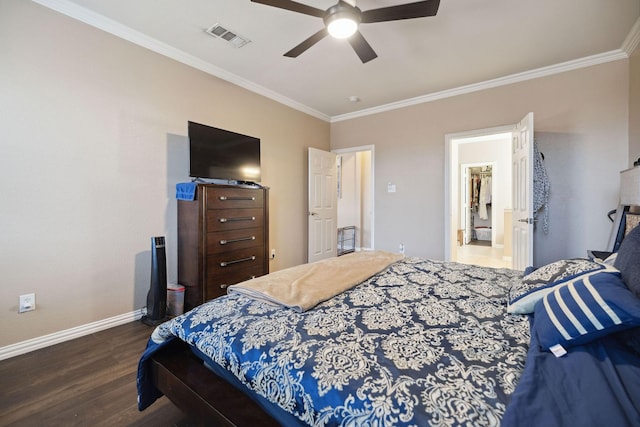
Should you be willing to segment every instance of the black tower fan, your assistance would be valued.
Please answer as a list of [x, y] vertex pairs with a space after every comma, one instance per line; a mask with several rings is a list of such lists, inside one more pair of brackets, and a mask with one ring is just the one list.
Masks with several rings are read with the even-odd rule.
[[151, 237], [151, 273], [150, 288], [147, 295], [147, 314], [141, 318], [143, 323], [151, 326], [155, 326], [165, 321], [166, 317], [167, 287], [166, 262], [165, 241], [165, 237]]

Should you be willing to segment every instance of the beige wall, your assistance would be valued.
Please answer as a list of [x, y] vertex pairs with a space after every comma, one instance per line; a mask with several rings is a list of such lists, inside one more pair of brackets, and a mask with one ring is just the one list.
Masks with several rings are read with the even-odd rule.
[[[550, 234], [536, 232], [534, 260], [537, 266], [559, 258], [586, 256], [586, 249], [605, 247], [610, 230], [610, 223], [606, 216], [607, 211], [616, 207], [618, 196], [619, 171], [627, 167], [629, 154], [628, 139], [628, 102], [629, 60], [609, 63], [524, 82], [352, 119], [331, 123], [331, 149], [370, 144], [375, 145], [375, 211], [376, 248], [397, 251], [399, 241], [405, 244], [407, 254], [440, 259], [444, 258], [444, 151], [446, 134], [515, 124], [530, 111], [534, 112], [536, 138], [545, 157], [552, 188], [550, 207]], [[397, 193], [386, 193], [387, 182], [396, 183]]]
[[[175, 183], [188, 180], [187, 120], [191, 120], [262, 138], [263, 184], [270, 187], [270, 244], [279, 254], [271, 264], [271, 271], [306, 262], [306, 184], [307, 146], [329, 150], [329, 124], [129, 43], [30, 2], [18, 0], [0, 1], [0, 122], [2, 130], [0, 145], [0, 270], [1, 274], [0, 299], [0, 347], [24, 340], [124, 314], [144, 307], [149, 283], [150, 236], [167, 236], [169, 280], [176, 279], [176, 218]], [[18, 315], [18, 295], [36, 292], [37, 311]]]
[[640, 158], [640, 46], [636, 48], [634, 55], [630, 57], [629, 73], [630, 77], [629, 92], [629, 166], [631, 167], [635, 161]]

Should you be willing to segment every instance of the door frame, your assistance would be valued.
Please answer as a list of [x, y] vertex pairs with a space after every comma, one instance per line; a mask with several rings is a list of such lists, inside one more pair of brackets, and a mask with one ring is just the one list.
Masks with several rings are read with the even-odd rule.
[[371, 153], [370, 178], [371, 183], [370, 188], [371, 210], [370, 214], [371, 230], [370, 248], [365, 248], [371, 250], [375, 249], [375, 145], [366, 145], [364, 146], [353, 147], [330, 150], [337, 155], [348, 153], [354, 153], [368, 151]]
[[514, 124], [503, 126], [481, 129], [449, 134], [445, 134], [444, 202], [444, 260], [448, 262], [452, 260], [455, 247], [452, 243], [457, 241], [457, 228], [459, 221], [456, 220], [460, 207], [460, 175], [458, 167], [459, 159], [459, 148], [460, 144], [470, 143], [470, 140], [477, 139], [479, 143], [484, 139], [491, 139], [497, 134], [501, 134], [512, 133], [514, 129]]
[[[461, 178], [469, 175], [464, 175], [471, 169], [486, 166], [490, 166], [495, 169], [496, 162], [474, 162], [472, 163], [462, 163], [460, 173]], [[464, 204], [463, 197], [469, 200], [469, 187], [465, 186], [467, 194], [462, 194], [458, 193], [458, 197], [460, 201], [460, 205], [457, 207], [461, 208]], [[496, 230], [496, 213], [492, 212], [491, 219], [491, 224], [492, 230]], [[496, 233], [492, 233], [491, 240], [491, 247], [499, 247], [501, 246], [496, 244]], [[496, 194], [496, 184], [494, 180], [492, 180], [491, 188], [492, 190], [492, 194]], [[465, 217], [465, 233], [469, 226], [467, 219]], [[465, 210], [465, 216], [469, 213], [470, 217], [470, 209], [468, 205]], [[465, 234], [465, 244], [472, 239]], [[458, 224], [462, 227], [462, 218], [459, 218]]]

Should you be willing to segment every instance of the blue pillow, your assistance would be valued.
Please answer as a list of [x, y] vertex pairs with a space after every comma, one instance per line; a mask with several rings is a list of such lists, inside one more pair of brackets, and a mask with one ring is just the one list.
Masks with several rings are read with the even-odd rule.
[[636, 226], [623, 239], [615, 259], [614, 265], [621, 273], [623, 279], [629, 288], [636, 296], [640, 297], [640, 226]]
[[509, 304], [507, 309], [508, 313], [515, 314], [526, 314], [533, 313], [535, 305], [545, 294], [551, 291], [555, 287], [571, 279], [586, 273], [590, 273], [599, 270], [604, 269], [605, 265], [586, 259], [570, 259], [566, 260], [560, 260], [546, 265], [525, 275], [521, 280], [513, 284], [509, 292]]
[[547, 350], [558, 344], [565, 348], [589, 342], [614, 332], [640, 325], [640, 300], [626, 286], [618, 272], [598, 272], [579, 279], [570, 281], [556, 288], [545, 296], [536, 304], [533, 327], [543, 349]]

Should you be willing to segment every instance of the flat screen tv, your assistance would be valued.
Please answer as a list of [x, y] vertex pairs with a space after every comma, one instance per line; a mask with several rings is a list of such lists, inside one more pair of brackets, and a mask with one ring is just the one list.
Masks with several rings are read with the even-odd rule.
[[190, 165], [189, 176], [195, 178], [214, 179], [232, 181], [236, 181], [240, 183], [256, 183], [261, 181], [260, 146], [260, 139], [213, 127], [189, 121], [188, 126], [188, 131], [190, 155]]

